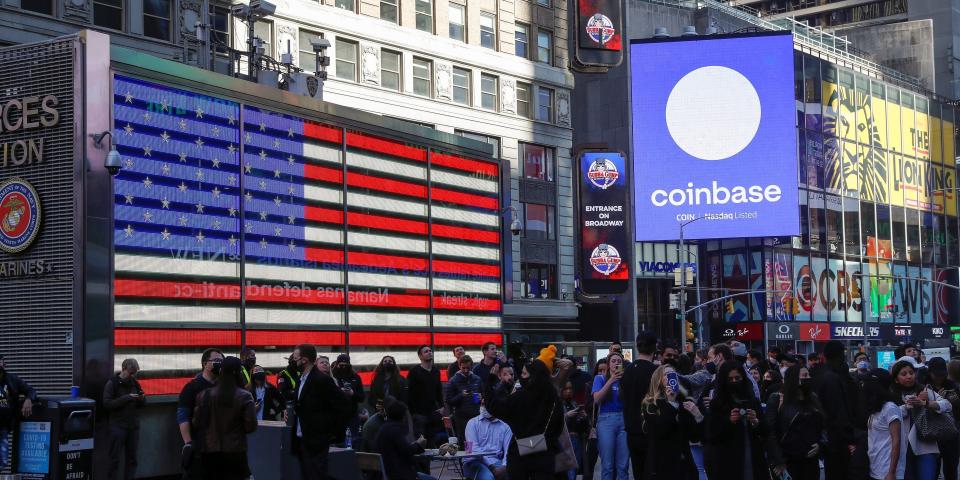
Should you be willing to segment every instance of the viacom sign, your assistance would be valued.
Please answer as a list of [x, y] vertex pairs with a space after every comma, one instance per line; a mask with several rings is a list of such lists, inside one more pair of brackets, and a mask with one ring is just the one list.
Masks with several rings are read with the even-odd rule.
[[789, 33], [704, 38], [634, 41], [631, 45], [633, 148], [637, 241], [678, 239], [679, 224], [701, 217], [705, 220], [690, 224], [683, 232], [689, 239], [799, 235], [798, 175], [793, 84], [793, 39]]

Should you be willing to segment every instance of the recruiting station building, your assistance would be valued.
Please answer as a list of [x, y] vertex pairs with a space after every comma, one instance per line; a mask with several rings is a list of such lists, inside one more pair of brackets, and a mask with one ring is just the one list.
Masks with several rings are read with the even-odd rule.
[[[243, 345], [256, 349], [259, 364], [276, 373], [297, 343], [314, 343], [324, 355], [348, 354], [366, 382], [383, 355], [393, 355], [400, 366], [416, 364], [419, 344], [436, 346], [438, 362], [451, 361], [450, 347], [461, 344], [475, 352], [486, 340], [502, 344], [501, 168], [486, 144], [398, 122], [111, 46], [107, 36], [85, 30], [75, 37], [0, 49], [0, 125], [0, 248], [0, 352], [6, 355], [7, 366], [47, 395], [66, 395], [75, 384], [84, 396], [96, 398], [125, 357], [140, 360], [142, 387], [163, 406], [163, 396], [174, 394], [200, 369], [200, 351], [215, 346], [235, 356]], [[119, 173], [112, 177], [103, 165], [113, 143], [121, 161]], [[161, 432], [175, 429], [171, 408], [164, 409]], [[109, 132], [97, 145], [93, 135]]]
[[[879, 72], [839, 65], [782, 34], [722, 35], [634, 43], [625, 66], [608, 79], [591, 83], [591, 89], [610, 82], [633, 90], [629, 97], [630, 135], [625, 137], [623, 128], [579, 130], [579, 125], [613, 125], [613, 119], [600, 119], [608, 109], [594, 108], [584, 123], [574, 119], [579, 143], [605, 140], [609, 149], [630, 151], [635, 238], [638, 242], [638, 275], [648, 244], [679, 239], [680, 223], [729, 211], [741, 224], [706, 219], [685, 225], [686, 238], [694, 240], [696, 255], [667, 254], [665, 260], [697, 262], [695, 280], [701, 289], [688, 286], [687, 307], [740, 291], [765, 290], [712, 304], [701, 311], [703, 344], [735, 338], [761, 348], [765, 342], [799, 343], [799, 351], [813, 351], [814, 343], [834, 339], [883, 344], [913, 340], [927, 346], [948, 345], [958, 309], [957, 284], [958, 254], [956, 126], [960, 114], [952, 105], [917, 88], [892, 84]], [[677, 134], [677, 118], [663, 108], [680, 89], [671, 83], [659, 93], [657, 83], [670, 81], [671, 75], [688, 80], [703, 61], [748, 72], [750, 63], [760, 67], [756, 78], [745, 72], [759, 93], [764, 118], [737, 153], [714, 158], [699, 144]], [[778, 185], [778, 197], [797, 200], [767, 212], [759, 203], [731, 209], [732, 201], [715, 213], [697, 204], [709, 195], [710, 180], [721, 177], [726, 185]], [[651, 299], [644, 280], [634, 279], [636, 292], [614, 300], [632, 300], [639, 329], [654, 328], [663, 338], [677, 340], [682, 326], [663, 320], [671, 314], [667, 288], [657, 289], [662, 298]], [[770, 72], [784, 67], [786, 82], [769, 92]], [[716, 113], [689, 99], [682, 99], [691, 111], [706, 117]], [[670, 157], [678, 147], [701, 163], [678, 163]], [[648, 206], [652, 201], [668, 207], [675, 200], [679, 205], [666, 216]], [[692, 178], [656, 192], [670, 175]], [[775, 53], [761, 54], [769, 43], [784, 41], [789, 45]], [[671, 188], [683, 189], [688, 197], [672, 196]], [[727, 105], [738, 114], [749, 105]], [[777, 122], [779, 130], [768, 129], [763, 122]], [[671, 129], [670, 135], [657, 136], [657, 129]], [[690, 66], [678, 66], [675, 58], [683, 58]], [[717, 55], [719, 64], [700, 55]], [[766, 103], [767, 96], [776, 98], [776, 105]], [[734, 138], [726, 138], [722, 146], [726, 149]], [[686, 319], [697, 322], [693, 312]]]

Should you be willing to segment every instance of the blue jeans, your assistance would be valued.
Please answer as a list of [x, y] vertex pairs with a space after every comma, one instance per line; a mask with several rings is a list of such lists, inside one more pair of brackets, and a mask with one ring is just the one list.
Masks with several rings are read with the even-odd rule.
[[0, 471], [2, 471], [8, 464], [10, 456], [9, 453], [9, 447], [8, 438], [9, 430], [6, 428], [0, 428]]
[[418, 480], [437, 480], [437, 479], [433, 477], [423, 473], [418, 472], [417, 475]]
[[[481, 460], [477, 460], [473, 460], [464, 464], [464, 473], [468, 480], [496, 480], [490, 468]], [[491, 466], [494, 467], [498, 467], [503, 465], [498, 463]]]
[[624, 426], [624, 421], [622, 412], [614, 413], [600, 413], [597, 423], [598, 447], [602, 465], [602, 480], [629, 480], [628, 467], [630, 458], [627, 443], [627, 436]]
[[691, 447], [691, 453], [694, 461], [697, 468], [700, 480], [707, 480], [704, 465], [704, 457], [703, 448], [702, 444], [692, 444]]
[[[923, 455], [908, 455], [908, 469], [907, 478], [911, 477], [909, 471], [912, 465], [912, 480], [936, 480], [939, 476], [939, 458], [938, 454], [925, 454]], [[912, 450], [908, 453], [912, 454]]]
[[570, 436], [572, 446], [577, 462], [578, 468], [572, 469], [568, 471], [568, 480], [576, 480], [576, 477], [579, 471], [584, 468], [583, 461], [583, 452], [580, 440], [580, 436], [576, 435], [572, 435]]

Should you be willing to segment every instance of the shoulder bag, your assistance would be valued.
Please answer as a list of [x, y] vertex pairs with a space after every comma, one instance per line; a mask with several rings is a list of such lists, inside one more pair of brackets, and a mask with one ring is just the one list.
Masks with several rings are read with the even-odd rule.
[[551, 409], [547, 424], [544, 430], [544, 433], [522, 438], [517, 438], [516, 441], [518, 448], [518, 454], [521, 456], [526, 456], [547, 451], [547, 444], [545, 435], [549, 428], [556, 406], [556, 400]]
[[928, 441], [947, 441], [955, 439], [958, 435], [958, 431], [953, 418], [950, 413], [934, 411], [926, 407], [922, 407], [914, 416], [914, 422], [917, 429], [917, 433], [920, 439]]

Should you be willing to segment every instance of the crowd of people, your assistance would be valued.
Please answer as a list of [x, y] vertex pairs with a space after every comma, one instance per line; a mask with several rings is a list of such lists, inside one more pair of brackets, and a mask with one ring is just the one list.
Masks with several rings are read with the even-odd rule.
[[[386, 479], [432, 480], [428, 450], [468, 452], [461, 470], [472, 480], [591, 479], [599, 469], [599, 480], [654, 479], [775, 480], [929, 480], [957, 478], [960, 447], [955, 409], [960, 408], [960, 359], [926, 358], [915, 345], [901, 345], [890, 369], [874, 368], [865, 352], [848, 352], [840, 341], [827, 342], [821, 351], [802, 356], [773, 347], [764, 353], [734, 341], [687, 354], [644, 331], [636, 338], [635, 355], [627, 356], [618, 342], [592, 367], [559, 355], [552, 345], [541, 350], [536, 358], [507, 357], [495, 343], [484, 344], [476, 362], [461, 345], [453, 349], [455, 360], [445, 368], [435, 364], [432, 347], [424, 345], [417, 350], [419, 362], [403, 373], [392, 356], [382, 357], [366, 390], [347, 353], [332, 362], [307, 343], [294, 348], [287, 367], [271, 376], [256, 362], [256, 352], [246, 348], [235, 358], [216, 348], [206, 349], [200, 358], [201, 372], [182, 389], [176, 416], [183, 443], [181, 460], [185, 478], [233, 480], [250, 477], [247, 438], [262, 420], [283, 420], [291, 427], [291, 445], [304, 479], [326, 479], [330, 446], [344, 446], [380, 455]], [[111, 478], [135, 478], [140, 409], [145, 395], [137, 380], [139, 364], [128, 358], [104, 387], [103, 406], [109, 416]], [[8, 463], [7, 432], [16, 418], [29, 417], [36, 394], [26, 383], [5, 370], [0, 360], [0, 466]]]

